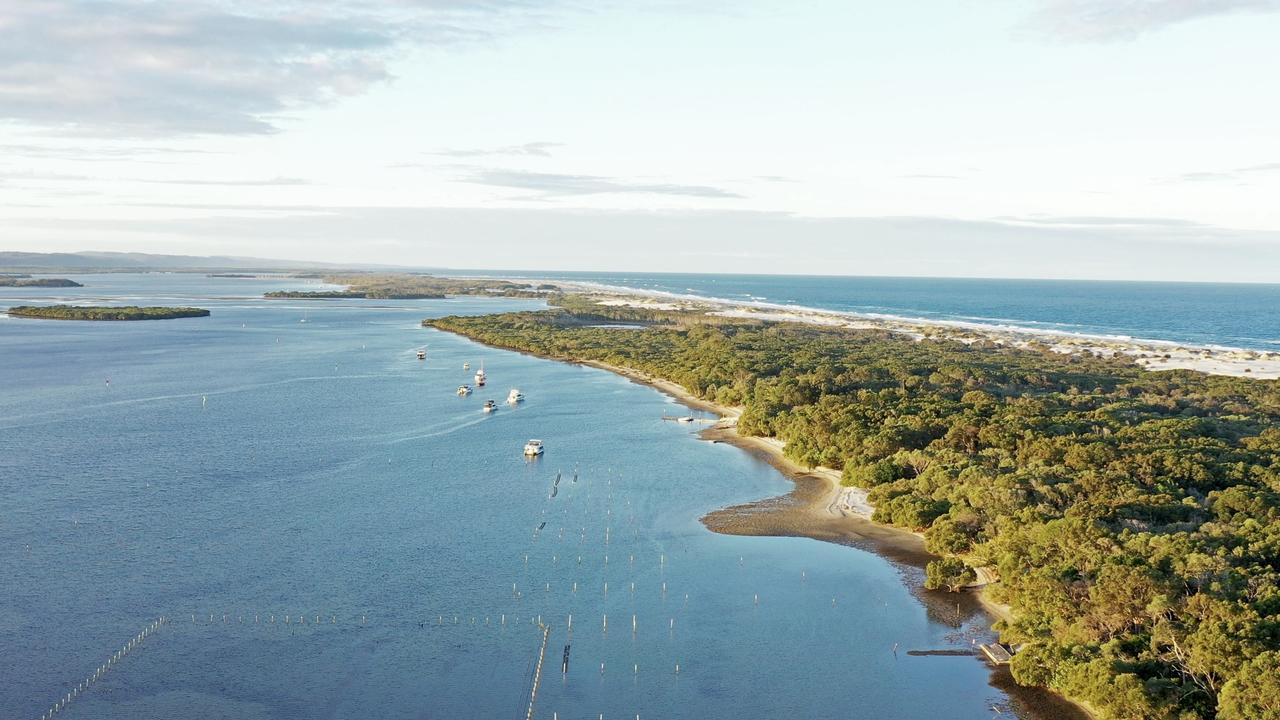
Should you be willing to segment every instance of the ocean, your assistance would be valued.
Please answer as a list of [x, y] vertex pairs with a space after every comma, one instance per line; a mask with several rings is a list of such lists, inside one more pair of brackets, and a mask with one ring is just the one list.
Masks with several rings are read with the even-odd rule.
[[[213, 311], [207, 318], [119, 323], [0, 319], [0, 717], [39, 718], [70, 695], [57, 718], [524, 718], [544, 638], [539, 622], [549, 628], [534, 718], [946, 718], [974, 720], [1013, 716], [1013, 702], [976, 657], [909, 655], [909, 651], [964, 650], [989, 637], [985, 615], [958, 612], [919, 589], [920, 572], [860, 549], [799, 538], [729, 537], [708, 532], [698, 518], [716, 508], [786, 493], [792, 485], [771, 466], [734, 447], [701, 441], [693, 428], [661, 419], [686, 410], [662, 394], [604, 371], [495, 350], [419, 325], [422, 317], [538, 308], [537, 300], [467, 298], [415, 301], [268, 301], [260, 293], [302, 283], [155, 274], [77, 276], [84, 289], [0, 288], [0, 305], [58, 301], [196, 305]], [[463, 362], [487, 370], [491, 386], [463, 399], [453, 391], [472, 377]], [[521, 449], [533, 437], [546, 441], [546, 455], [527, 461]], [[166, 621], [114, 661], [123, 645], [161, 617]], [[501, 402], [512, 386], [528, 396], [518, 407]], [[493, 416], [479, 412], [487, 397], [500, 402]]]
[[465, 271], [469, 274], [566, 280], [682, 296], [805, 308], [1043, 332], [1163, 341], [1182, 344], [1280, 351], [1280, 284], [1177, 283], [1037, 280], [747, 275], [560, 272], [553, 273]]

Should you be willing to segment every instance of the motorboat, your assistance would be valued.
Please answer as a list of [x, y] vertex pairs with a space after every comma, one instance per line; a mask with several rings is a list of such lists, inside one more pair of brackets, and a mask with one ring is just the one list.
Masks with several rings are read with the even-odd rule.
[[459, 386], [456, 392], [457, 396], [466, 396], [472, 393], [472, 388], [468, 385], [464, 385]]
[[525, 445], [523, 451], [525, 456], [537, 456], [543, 454], [544, 450], [544, 444], [542, 440], [538, 439], [529, 439]]
[[523, 401], [526, 397], [517, 389], [511, 389], [507, 398], [507, 402], [510, 404], [516, 404]]
[[483, 413], [490, 413], [494, 412], [497, 408], [496, 403], [491, 399], [486, 401], [482, 409]]

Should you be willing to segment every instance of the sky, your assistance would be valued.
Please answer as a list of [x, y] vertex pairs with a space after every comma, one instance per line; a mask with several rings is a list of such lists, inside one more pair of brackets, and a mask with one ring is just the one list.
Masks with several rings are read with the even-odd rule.
[[126, 251], [468, 268], [1280, 282], [1280, 0], [701, 0], [405, 0], [289, 1], [6, 0], [0, 4], [0, 251]]

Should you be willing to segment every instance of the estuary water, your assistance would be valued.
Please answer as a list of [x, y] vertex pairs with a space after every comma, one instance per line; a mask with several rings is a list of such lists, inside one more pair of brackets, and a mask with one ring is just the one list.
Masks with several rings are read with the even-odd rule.
[[676, 295], [719, 299], [989, 327], [1015, 328], [1028, 331], [1153, 340], [1184, 344], [1280, 351], [1280, 284], [1254, 284], [931, 278], [687, 274], [667, 273], [507, 273], [492, 273], [506, 277], [534, 277], [567, 280]]
[[[260, 293], [299, 283], [176, 275], [78, 276], [87, 287], [71, 289], [0, 288], [0, 307], [31, 302], [104, 301], [125, 304], [192, 304], [212, 310], [208, 318], [122, 323], [0, 319], [0, 717], [39, 719], [150, 622], [167, 621], [58, 710], [57, 718], [524, 718], [543, 640], [539, 620], [549, 628], [534, 718], [1013, 718], [1010, 698], [990, 684], [990, 670], [976, 658], [908, 655], [913, 650], [968, 649], [988, 620], [931, 611], [914, 592], [915, 573], [862, 550], [798, 538], [745, 538], [710, 534], [698, 518], [716, 507], [786, 493], [791, 484], [770, 466], [731, 446], [703, 442], [691, 428], [661, 418], [686, 411], [658, 392], [605, 372], [487, 348], [419, 325], [422, 317], [537, 308], [532, 300], [264, 301]], [[482, 362], [491, 383], [468, 398], [454, 392]], [[529, 437], [546, 441], [546, 455], [529, 462], [520, 452]], [[513, 386], [528, 397], [515, 408], [502, 401]], [[479, 410], [489, 397], [501, 407], [490, 416]]]

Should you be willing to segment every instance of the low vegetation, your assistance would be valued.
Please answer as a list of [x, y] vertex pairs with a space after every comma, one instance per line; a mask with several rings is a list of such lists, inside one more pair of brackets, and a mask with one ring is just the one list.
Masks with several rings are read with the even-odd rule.
[[264, 294], [268, 298], [314, 299], [349, 298], [388, 299], [441, 299], [451, 295], [474, 295], [516, 297], [542, 297], [555, 286], [541, 286], [535, 287], [501, 280], [444, 278], [425, 275], [391, 274], [324, 275], [323, 279], [326, 283], [346, 286], [346, 290], [320, 291], [275, 291]]
[[[921, 340], [885, 333], [711, 318], [693, 313], [599, 306], [579, 297], [556, 300], [565, 307], [551, 311], [429, 320], [425, 323], [494, 345], [560, 359], [604, 361], [675, 381], [706, 400], [743, 407], [740, 432], [784, 439], [788, 456], [804, 464], [842, 468], [845, 483], [868, 488], [878, 521], [923, 532], [929, 549], [941, 557], [926, 569], [929, 586], [955, 590], [971, 582], [978, 566], [1000, 579], [987, 592], [1012, 608], [1012, 619], [996, 624], [1004, 640], [1020, 648], [1011, 667], [1017, 682], [1050, 687], [1089, 704], [1104, 717], [1239, 720], [1280, 717], [1280, 421], [1280, 382], [1141, 369], [1127, 359], [1069, 355], [976, 342]], [[621, 320], [649, 325], [626, 333], [593, 326], [584, 320]]]
[[31, 278], [28, 276], [0, 276], [0, 287], [41, 287], [50, 288], [73, 287], [83, 287], [83, 285], [75, 281], [63, 278]]
[[118, 321], [154, 320], [210, 316], [210, 310], [191, 307], [179, 307], [99, 306], [51, 305], [53, 306], [12, 306], [5, 312], [16, 317], [69, 320]]

